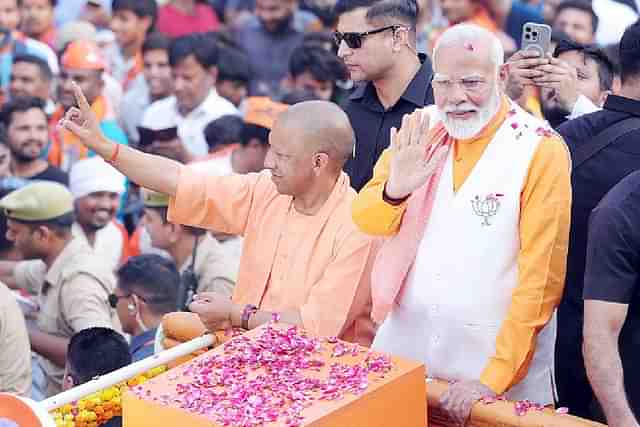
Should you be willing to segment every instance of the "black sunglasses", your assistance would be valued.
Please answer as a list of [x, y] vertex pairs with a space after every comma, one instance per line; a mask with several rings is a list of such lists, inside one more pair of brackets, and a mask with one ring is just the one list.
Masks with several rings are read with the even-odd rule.
[[108, 301], [110, 306], [115, 309], [120, 299], [128, 298], [132, 296], [132, 295], [136, 295], [138, 299], [147, 304], [163, 304], [169, 300], [166, 298], [144, 298], [140, 295], [132, 293], [127, 295], [119, 296], [113, 293], [108, 295]]
[[115, 309], [120, 299], [127, 298], [131, 296], [131, 294], [122, 296], [118, 296], [118, 295], [111, 293], [113, 294], [109, 294], [108, 299], [108, 301], [111, 307]]
[[356, 49], [361, 48], [363, 39], [368, 36], [383, 32], [389, 30], [395, 31], [403, 26], [396, 24], [374, 30], [363, 32], [346, 32], [344, 33], [337, 31], [334, 32], [334, 40], [338, 47], [339, 47], [342, 41], [344, 40], [348, 47], [352, 49]]

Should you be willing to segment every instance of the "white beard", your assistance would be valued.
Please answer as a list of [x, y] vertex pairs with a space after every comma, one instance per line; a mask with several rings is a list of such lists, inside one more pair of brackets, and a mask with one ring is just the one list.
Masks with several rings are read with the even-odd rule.
[[[478, 107], [468, 102], [455, 106], [446, 106], [442, 109], [438, 108], [437, 113], [445, 128], [451, 137], [458, 139], [469, 139], [478, 135], [482, 130], [491, 120], [498, 111], [500, 107], [501, 98], [497, 85], [493, 88], [493, 93], [486, 106]], [[477, 115], [473, 118], [463, 120], [450, 118], [446, 113], [458, 111], [469, 111], [474, 109]]]

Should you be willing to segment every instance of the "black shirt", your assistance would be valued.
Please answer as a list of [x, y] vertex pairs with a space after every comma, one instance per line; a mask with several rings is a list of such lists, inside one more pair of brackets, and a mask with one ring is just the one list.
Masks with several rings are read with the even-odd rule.
[[35, 175], [27, 178], [30, 180], [43, 180], [56, 182], [64, 185], [68, 186], [69, 182], [69, 178], [67, 173], [56, 167], [49, 165], [45, 170]]
[[640, 416], [640, 366], [637, 362], [640, 351], [640, 226], [640, 171], [636, 171], [627, 176], [608, 193], [592, 213], [590, 222], [585, 276], [584, 281], [584, 300], [597, 300], [629, 305], [627, 316], [619, 340], [620, 354], [623, 366], [625, 385], [628, 399], [636, 417]]
[[[572, 414], [601, 421], [601, 414], [596, 410], [595, 399], [587, 377], [582, 353], [583, 301], [583, 290], [587, 241], [590, 214], [609, 190], [629, 174], [640, 168], [640, 129], [627, 134], [613, 142], [572, 171], [572, 186], [573, 194], [567, 270], [564, 294], [558, 310], [558, 321], [555, 364], [556, 383], [559, 400], [557, 405], [569, 407]], [[565, 140], [573, 157], [580, 146], [593, 142], [593, 137], [609, 127], [630, 116], [640, 116], [640, 102], [610, 94], [602, 110], [566, 122], [557, 129]]]
[[[584, 274], [589, 215], [608, 191], [623, 178], [633, 171], [640, 169], [640, 129], [630, 133], [609, 145], [604, 149], [586, 161], [572, 172], [573, 201], [565, 293], [563, 304], [570, 304], [582, 312], [582, 286]], [[592, 141], [592, 137], [618, 122], [630, 116], [640, 116], [640, 102], [619, 96], [609, 95], [603, 110], [589, 114], [567, 122], [559, 127], [558, 131], [564, 138], [573, 157], [577, 148]]]
[[352, 186], [357, 192], [372, 178], [374, 166], [382, 153], [390, 144], [390, 129], [394, 127], [399, 128], [403, 116], [427, 105], [433, 104], [433, 96], [431, 82], [433, 76], [431, 62], [426, 55], [420, 54], [422, 65], [397, 103], [386, 111], [379, 100], [373, 83], [369, 82], [357, 87], [343, 106], [354, 129], [356, 138], [355, 157], [350, 159], [345, 166], [345, 170], [350, 177]]

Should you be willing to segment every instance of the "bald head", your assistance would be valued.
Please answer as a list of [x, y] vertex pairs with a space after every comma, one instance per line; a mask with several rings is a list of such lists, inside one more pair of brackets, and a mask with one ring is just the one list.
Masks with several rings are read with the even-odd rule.
[[335, 170], [341, 170], [347, 160], [351, 155], [355, 141], [355, 135], [348, 118], [344, 111], [334, 104], [326, 101], [309, 101], [293, 105], [279, 116], [275, 126], [281, 126], [293, 131], [303, 144], [298, 145], [300, 149], [309, 152], [322, 152], [328, 155]]
[[475, 56], [489, 60], [497, 67], [501, 66], [504, 62], [504, 51], [500, 40], [491, 32], [481, 27], [471, 24], [458, 24], [445, 31], [438, 39], [433, 52], [433, 61], [437, 73], [438, 56], [438, 52], [445, 49], [455, 49], [458, 57]]

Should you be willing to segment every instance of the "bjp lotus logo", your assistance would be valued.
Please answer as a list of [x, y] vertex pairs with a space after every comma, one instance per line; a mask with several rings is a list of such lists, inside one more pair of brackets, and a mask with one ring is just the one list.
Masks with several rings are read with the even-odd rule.
[[482, 226], [491, 226], [489, 219], [496, 215], [499, 209], [501, 203], [500, 199], [504, 194], [492, 193], [482, 198], [477, 194], [471, 201], [473, 212], [478, 216], [483, 218]]

